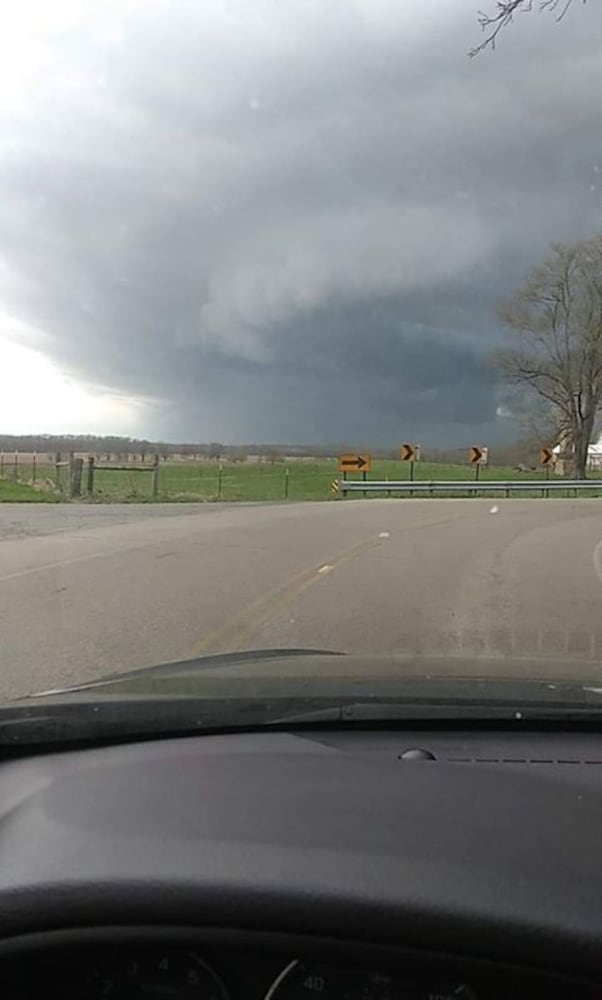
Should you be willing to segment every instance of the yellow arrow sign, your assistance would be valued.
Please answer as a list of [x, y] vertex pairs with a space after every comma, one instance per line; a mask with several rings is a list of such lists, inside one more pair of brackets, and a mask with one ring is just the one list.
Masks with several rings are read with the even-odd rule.
[[420, 445], [407, 443], [402, 445], [400, 451], [400, 456], [402, 461], [417, 461], [420, 457]]
[[540, 465], [546, 466], [553, 465], [555, 461], [555, 455], [552, 449], [547, 447], [540, 450]]
[[338, 461], [339, 471], [344, 472], [367, 472], [371, 471], [372, 463], [372, 457], [368, 454], [345, 454], [338, 457]]
[[488, 460], [488, 447], [484, 446], [472, 446], [469, 450], [468, 456], [470, 464], [487, 464]]

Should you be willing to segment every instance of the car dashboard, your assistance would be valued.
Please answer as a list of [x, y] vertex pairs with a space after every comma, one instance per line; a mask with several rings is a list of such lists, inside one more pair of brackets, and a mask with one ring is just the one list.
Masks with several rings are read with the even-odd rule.
[[602, 745], [596, 733], [332, 729], [288, 732], [270, 731], [188, 737], [22, 756], [0, 763], [0, 987], [3, 996], [27, 1000], [47, 995], [74, 998], [190, 997], [200, 1000], [516, 1000], [602, 998]]
[[364, 1000], [503, 1000], [517, 998], [548, 1000], [600, 996], [595, 987], [570, 978], [476, 961], [460, 961], [449, 956], [416, 953], [397, 949], [365, 948], [358, 943], [268, 936], [249, 931], [241, 934], [185, 928], [135, 928], [127, 927], [44, 935], [36, 940], [20, 941], [4, 961], [2, 983], [3, 995], [22, 1000], [48, 995], [74, 1000], [111, 997], [117, 1000], [158, 996], [196, 1000]]

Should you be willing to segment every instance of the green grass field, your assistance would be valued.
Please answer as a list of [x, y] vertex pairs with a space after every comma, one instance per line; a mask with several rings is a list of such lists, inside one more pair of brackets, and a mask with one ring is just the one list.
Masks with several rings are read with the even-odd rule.
[[[160, 472], [159, 501], [246, 501], [323, 500], [332, 498], [331, 483], [340, 478], [336, 460], [322, 460], [317, 462], [265, 463], [222, 463], [221, 472], [218, 463], [161, 463]], [[99, 501], [124, 500], [152, 501], [152, 473], [104, 470], [96, 469], [94, 500]], [[475, 468], [467, 465], [449, 465], [421, 462], [414, 465], [415, 480], [474, 480]], [[384, 480], [408, 480], [410, 464], [399, 461], [380, 460], [374, 462], [369, 478]], [[512, 467], [492, 466], [480, 469], [480, 479], [485, 481], [502, 479], [541, 480], [545, 475], [543, 470], [519, 474]], [[574, 495], [574, 491], [561, 492], [559, 496]], [[535, 491], [525, 496], [542, 495]], [[428, 493], [415, 494], [428, 497]]]
[[58, 502], [61, 498], [50, 491], [37, 490], [26, 484], [9, 480], [0, 480], [0, 503], [5, 502]]
[[[158, 500], [164, 502], [325, 500], [334, 498], [330, 485], [340, 477], [335, 459], [325, 460], [264, 463], [220, 463], [207, 461], [199, 463], [161, 462]], [[82, 485], [82, 500], [89, 502], [152, 502], [152, 471], [138, 472], [103, 469], [101, 465], [95, 469], [94, 495], [86, 497], [86, 469]], [[65, 500], [68, 481], [68, 469], [60, 469], [62, 490], [56, 490], [56, 471], [52, 465], [46, 463], [36, 468], [37, 490], [27, 484], [33, 471], [25, 466], [19, 466], [20, 483], [13, 480], [14, 470], [9, 466], [5, 471], [5, 478], [0, 480], [0, 501], [50, 501]], [[475, 468], [471, 466], [419, 462], [414, 465], [415, 480], [475, 480]], [[370, 496], [369, 479], [390, 480], [409, 480], [410, 464], [392, 460], [376, 460], [373, 465], [367, 484], [367, 495]], [[546, 477], [542, 469], [518, 474], [512, 467], [491, 466], [480, 468], [480, 480], [541, 480]], [[530, 493], [518, 492], [512, 495], [528, 497], [541, 496], [541, 490]], [[552, 496], [575, 496], [575, 490], [556, 492]], [[590, 491], [580, 491], [580, 495], [598, 495]], [[428, 493], [416, 492], [416, 496], [429, 497]], [[501, 491], [486, 496], [505, 496]], [[458, 495], [438, 493], [438, 497]], [[352, 475], [353, 479], [360, 480], [362, 476]]]

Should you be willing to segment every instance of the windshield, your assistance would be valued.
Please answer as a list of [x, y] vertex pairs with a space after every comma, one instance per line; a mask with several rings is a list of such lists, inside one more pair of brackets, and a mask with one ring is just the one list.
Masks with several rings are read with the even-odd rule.
[[[457, 708], [461, 681], [478, 680], [469, 697], [487, 699], [487, 682], [508, 682], [504, 697], [514, 712], [513, 685], [535, 680], [554, 690], [555, 711], [581, 691], [590, 706], [602, 693], [602, 152], [600, 133], [602, 13], [598, 4], [486, 0], [480, 16], [474, 0], [146, 0], [26, 0], [3, 8], [0, 60], [0, 703], [162, 666], [228, 652], [228, 695], [252, 702], [265, 651], [314, 651], [298, 658], [271, 656], [270, 680], [296, 677], [294, 697], [301, 700], [309, 680], [327, 674], [329, 699], [399, 698], [419, 681], [421, 707], [438, 700], [437, 681]], [[182, 694], [174, 675], [139, 674], [135, 690], [155, 697]], [[215, 698], [221, 666], [195, 673], [194, 697]]]

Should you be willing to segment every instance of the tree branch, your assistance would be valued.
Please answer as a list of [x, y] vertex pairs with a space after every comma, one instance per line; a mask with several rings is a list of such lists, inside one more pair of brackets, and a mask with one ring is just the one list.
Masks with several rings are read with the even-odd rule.
[[[482, 31], [488, 33], [483, 41], [468, 53], [472, 58], [487, 48], [495, 49], [497, 38], [501, 30], [513, 21], [515, 14], [532, 11], [534, 4], [534, 0], [496, 0], [495, 11], [491, 13], [479, 11], [478, 16], [478, 21]], [[538, 6], [538, 12], [549, 11], [556, 13], [556, 22], [562, 21], [572, 4], [573, 0], [539, 0]]]
[[542, 264], [528, 275], [523, 285], [499, 311], [500, 316], [518, 338], [516, 346], [498, 350], [494, 358], [503, 376], [515, 384], [521, 385], [534, 397], [540, 397], [566, 427], [574, 448], [576, 476], [585, 477], [588, 451], [597, 414], [602, 410], [602, 235], [570, 245], [557, 244]]

